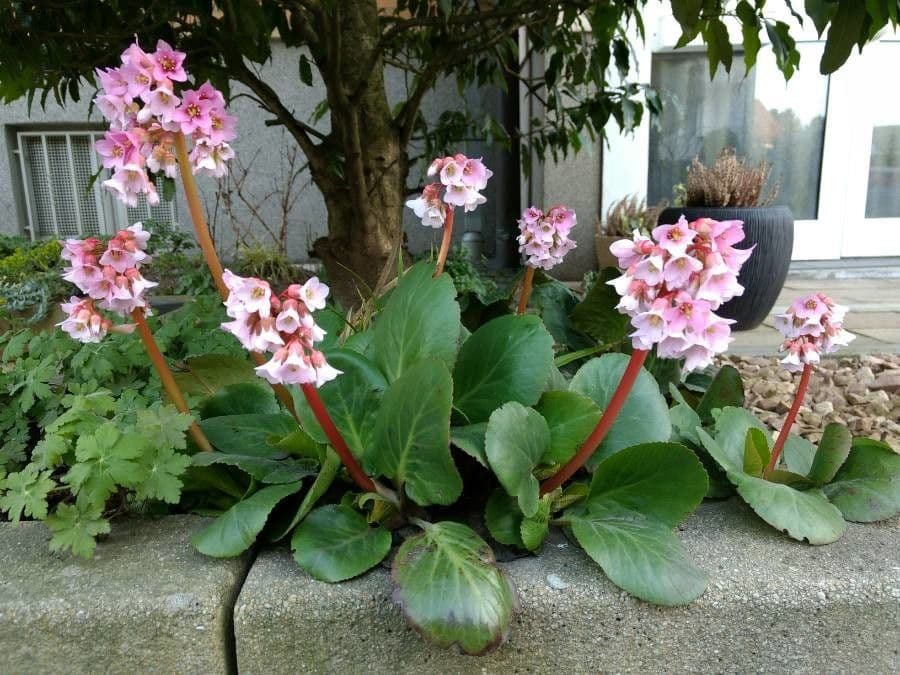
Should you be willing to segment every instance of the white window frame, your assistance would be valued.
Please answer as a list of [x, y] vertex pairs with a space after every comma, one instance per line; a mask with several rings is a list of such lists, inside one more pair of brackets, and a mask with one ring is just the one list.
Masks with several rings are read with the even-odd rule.
[[[25, 228], [31, 241], [51, 234], [39, 234], [33, 202], [33, 181], [26, 157], [25, 138], [40, 138], [46, 175], [51, 176], [47, 139], [51, 137], [64, 137], [66, 141], [67, 157], [72, 187], [76, 205], [80, 201], [77, 194], [82, 188], [78, 183], [75, 173], [72, 146], [72, 138], [88, 136], [92, 148], [95, 141], [103, 137], [102, 131], [88, 129], [80, 130], [62, 130], [26, 129], [16, 132], [16, 147], [14, 152], [18, 157], [21, 182], [20, 188], [23, 194], [27, 218]], [[99, 184], [111, 175], [108, 170], [104, 169], [91, 189], [97, 210], [100, 235], [111, 235], [120, 229], [133, 224], [128, 213], [128, 208]], [[54, 221], [54, 236], [60, 238], [56, 206], [51, 189], [49, 198]], [[161, 203], [169, 209], [169, 222], [176, 223], [176, 206], [174, 201]], [[96, 152], [92, 151], [90, 157], [92, 174], [96, 174], [100, 167]], [[76, 219], [80, 236], [86, 236], [81, 220], [81, 208], [76, 208]], [[137, 208], [143, 210], [147, 209], [145, 201], [142, 197]]]
[[[879, 43], [866, 45], [861, 55], [854, 51], [847, 63], [829, 78], [817, 218], [795, 221], [793, 260], [820, 260], [847, 257], [900, 255], [900, 218], [865, 219], [865, 208], [872, 132], [871, 109], [877, 87], [892, 86], [883, 76], [896, 65], [880, 56]], [[650, 122], [646, 114], [639, 127], [631, 134], [622, 134], [614, 122], [606, 128], [609, 141], [602, 167], [602, 214], [612, 203], [628, 194], [646, 195], [649, 165]], [[654, 53], [672, 49], [680, 36], [680, 29], [670, 11], [660, 6], [648, 5], [645, 12], [646, 41], [643, 45], [637, 33], [631, 36], [636, 52], [636, 79], [649, 82]], [[801, 29], [786, 16], [798, 41], [810, 42], [819, 40], [811, 26]], [[729, 30], [733, 45], [741, 44], [740, 28], [730, 21]], [[817, 68], [818, 64], [806, 61], [800, 65], [805, 68]], [[892, 43], [898, 39], [895, 35], [881, 42]], [[759, 58], [771, 58], [770, 52]]]

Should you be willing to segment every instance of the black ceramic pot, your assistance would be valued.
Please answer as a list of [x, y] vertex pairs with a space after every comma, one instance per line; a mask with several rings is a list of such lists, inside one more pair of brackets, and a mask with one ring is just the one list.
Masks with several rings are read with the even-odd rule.
[[736, 320], [732, 330], [750, 330], [760, 325], [772, 309], [784, 284], [790, 263], [793, 244], [794, 226], [793, 216], [789, 208], [784, 206], [770, 206], [750, 208], [711, 207], [669, 207], [660, 213], [658, 223], [674, 224], [682, 214], [690, 221], [703, 217], [719, 220], [743, 220], [746, 237], [736, 248], [745, 248], [756, 244], [754, 252], [743, 266], [739, 275], [739, 281], [745, 288], [743, 295], [735, 298], [723, 305], [717, 312], [720, 316]]

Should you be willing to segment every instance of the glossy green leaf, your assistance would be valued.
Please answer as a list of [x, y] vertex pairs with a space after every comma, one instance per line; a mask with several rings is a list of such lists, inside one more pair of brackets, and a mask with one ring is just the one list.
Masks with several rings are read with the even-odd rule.
[[248, 382], [242, 382], [226, 386], [209, 397], [200, 406], [199, 413], [200, 419], [239, 414], [279, 414], [279, 406], [271, 388], [264, 383]]
[[[629, 446], [656, 441], [667, 441], [671, 435], [671, 429], [666, 402], [652, 376], [642, 368], [619, 414], [605, 438], [593, 455], [587, 466], [595, 467], [600, 461]], [[579, 369], [570, 383], [570, 390], [586, 395], [594, 401], [601, 409], [605, 409], [613, 395], [626, 368], [629, 358], [623, 354], [607, 354], [602, 357], [590, 360]]]
[[574, 455], [578, 448], [595, 427], [601, 415], [601, 411], [595, 402], [585, 395], [574, 391], [551, 391], [543, 394], [536, 409], [546, 421], [549, 428], [551, 440], [549, 448], [541, 459], [541, 464], [563, 464]]
[[237, 503], [220, 516], [211, 524], [193, 536], [191, 542], [200, 552], [213, 557], [232, 557], [240, 554], [252, 545], [264, 527], [272, 510], [284, 499], [300, 490], [302, 482], [266, 487]]
[[757, 428], [752, 427], [747, 430], [745, 442], [743, 462], [743, 472], [760, 478], [770, 459], [770, 450], [768, 440], [764, 432]]
[[900, 514], [900, 456], [886, 444], [870, 439], [859, 438], [854, 439], [846, 462], [840, 467], [831, 483], [822, 488], [828, 498], [842, 513], [845, 519], [855, 522], [874, 522]]
[[200, 425], [204, 433], [215, 448], [225, 453], [271, 457], [281, 457], [284, 453], [273, 445], [297, 429], [297, 422], [289, 415], [280, 413], [278, 414], [253, 414], [229, 415], [201, 420]]
[[324, 452], [325, 445], [316, 442], [307, 432], [300, 428], [296, 428], [291, 433], [272, 443], [274, 447], [290, 455], [315, 459], [321, 462]]
[[629, 317], [619, 312], [616, 307], [620, 299], [616, 291], [608, 282], [619, 276], [618, 270], [607, 268], [600, 271], [595, 282], [588, 291], [583, 299], [571, 312], [572, 321], [575, 327], [594, 338], [599, 343], [609, 345], [623, 341], [630, 329]]
[[271, 535], [269, 541], [279, 541], [294, 529], [308, 514], [315, 505], [324, 495], [331, 486], [339, 472], [342, 465], [338, 455], [329, 447], [325, 452], [323, 461], [318, 474], [304, 496], [302, 501], [293, 517]]
[[521, 548], [525, 548], [521, 535], [521, 527], [524, 517], [519, 508], [517, 499], [509, 495], [501, 488], [497, 488], [492, 492], [487, 501], [485, 509], [485, 524], [492, 537], [497, 541], [508, 546], [513, 546]]
[[507, 315], [492, 320], [482, 326], [462, 345], [454, 372], [454, 405], [465, 417], [468, 423], [486, 422], [493, 411], [505, 403], [513, 401], [526, 405], [534, 405], [538, 400], [550, 375], [553, 358], [553, 339], [543, 326], [539, 318], [533, 315]]
[[485, 453], [485, 437], [487, 429], [487, 423], [479, 423], [470, 425], [458, 427], [452, 427], [450, 431], [450, 437], [452, 444], [462, 450], [477, 461], [483, 466], [487, 468], [488, 464], [487, 457]]
[[789, 433], [782, 452], [781, 461], [786, 469], [789, 471], [805, 476], [809, 473], [816, 453], [816, 446], [806, 439], [793, 433]]
[[740, 374], [734, 366], [724, 365], [715, 375], [699, 403], [696, 410], [704, 424], [708, 424], [713, 421], [712, 410], [730, 407], [741, 408], [744, 404], [744, 396], [743, 385]]
[[786, 533], [792, 538], [818, 545], [832, 543], [841, 537], [845, 528], [845, 523], [840, 511], [832, 505], [821, 491], [816, 489], [801, 491], [792, 487], [741, 473], [729, 471], [727, 476], [736, 485], [738, 492], [751, 508], [765, 521], [777, 529]]
[[408, 369], [386, 391], [375, 423], [373, 448], [365, 460], [376, 472], [402, 483], [411, 499], [420, 505], [453, 503], [462, 492], [462, 481], [450, 455], [449, 436], [452, 389], [450, 375], [443, 363], [436, 361], [421, 361]]
[[301, 480], [316, 473], [316, 464], [313, 460], [288, 458], [278, 459], [273, 459], [257, 456], [215, 452], [200, 452], [191, 457], [193, 466], [209, 466], [215, 464], [223, 464], [237, 467], [258, 481], [270, 484], [290, 483]]
[[[334, 423], [356, 458], [362, 457], [371, 445], [373, 429], [381, 398], [388, 383], [384, 376], [370, 360], [358, 353], [347, 349], [333, 349], [328, 354], [329, 364], [342, 372], [340, 376], [319, 388], [319, 394]], [[315, 417], [305, 397], [301, 394], [295, 396], [295, 405], [304, 429], [317, 443], [327, 443], [328, 439]]]
[[246, 359], [214, 354], [210, 354], [187, 359], [184, 363], [185, 370], [173, 373], [177, 383], [183, 393], [204, 396], [212, 396], [225, 387], [232, 384], [259, 381], [251, 363]]
[[575, 328], [569, 315], [570, 311], [578, 304], [578, 299], [572, 290], [563, 283], [554, 281], [536, 285], [532, 297], [532, 305], [537, 307], [544, 325], [557, 344], [564, 345], [570, 350], [576, 350], [593, 346], [593, 340]]
[[853, 47], [858, 41], [864, 28], [866, 13], [865, 3], [860, 0], [838, 0], [837, 8], [828, 30], [825, 45], [820, 64], [820, 72], [825, 75], [831, 74], [844, 64], [851, 54]]
[[395, 599], [399, 601], [405, 616], [423, 635], [441, 647], [448, 647], [456, 643], [467, 654], [482, 654], [500, 645], [505, 639], [517, 603], [515, 591], [503, 571], [497, 567], [492, 550], [476, 533], [466, 526], [456, 522], [427, 523], [422, 534], [407, 539], [400, 547], [394, 559], [392, 577], [396, 586]]
[[852, 440], [850, 432], [844, 425], [836, 423], [830, 423], [825, 428], [810, 469], [807, 475], [812, 482], [820, 487], [832, 481], [838, 471], [847, 459], [850, 452]]
[[549, 533], [549, 524], [551, 509], [551, 498], [547, 494], [540, 502], [537, 510], [534, 515], [528, 517], [524, 517], [520, 525], [520, 533], [522, 542], [525, 548], [531, 551], [537, 551]]
[[299, 566], [316, 579], [332, 583], [348, 579], [359, 575], [381, 562], [389, 552], [391, 545], [391, 534], [381, 526], [371, 527], [365, 517], [348, 506], [340, 505], [327, 505], [312, 511], [297, 527], [292, 538], [291, 545], [295, 559]]
[[638, 512], [604, 503], [576, 507], [565, 514], [571, 519], [572, 532], [587, 554], [599, 564], [611, 581], [633, 595], [649, 602], [664, 605], [680, 605], [689, 603], [704, 592], [708, 583], [707, 575], [690, 560], [676, 535], [668, 525]]
[[447, 274], [433, 279], [434, 266], [420, 261], [404, 274], [391, 294], [383, 310], [376, 319], [373, 331], [373, 345], [375, 361], [389, 381], [393, 382], [411, 367], [420, 361], [433, 358], [448, 367], [452, 366], [458, 347], [460, 309], [455, 299], [456, 291], [452, 280]]
[[[749, 429], [756, 428], [766, 435], [767, 444], [770, 444], [767, 427], [749, 412], [741, 408], [725, 407], [717, 416], [715, 426], [715, 440], [719, 448], [715, 449], [704, 441], [704, 446], [724, 469], [743, 472], [745, 442]], [[704, 434], [699, 436], [703, 440]]]
[[550, 432], [544, 418], [534, 410], [515, 402], [510, 402], [495, 410], [488, 423], [485, 441], [486, 455], [491, 468], [508, 494], [517, 497], [519, 506], [525, 517], [533, 516], [537, 511], [539, 499], [539, 483], [532, 473], [550, 446]]

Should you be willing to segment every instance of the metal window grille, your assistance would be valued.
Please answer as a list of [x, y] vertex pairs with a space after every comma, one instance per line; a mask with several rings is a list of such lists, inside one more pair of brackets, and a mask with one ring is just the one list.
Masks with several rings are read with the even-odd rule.
[[[28, 222], [27, 226], [32, 239], [47, 237], [79, 237], [102, 234], [111, 234], [138, 221], [152, 220], [171, 224], [176, 220], [175, 203], [163, 201], [155, 206], [150, 206], [142, 195], [135, 208], [125, 207], [101, 185], [111, 172], [104, 170], [91, 186], [91, 178], [101, 166], [93, 147], [96, 140], [102, 137], [102, 133], [90, 131], [22, 131], [17, 133], [17, 153], [19, 158]], [[162, 193], [162, 179], [156, 181], [158, 190]]]

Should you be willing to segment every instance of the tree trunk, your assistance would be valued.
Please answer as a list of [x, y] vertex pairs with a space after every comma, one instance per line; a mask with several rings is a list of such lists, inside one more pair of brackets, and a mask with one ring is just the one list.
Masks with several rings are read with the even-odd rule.
[[341, 148], [343, 156], [343, 175], [312, 175], [323, 194], [328, 212], [328, 235], [314, 242], [313, 251], [323, 262], [336, 297], [346, 305], [358, 304], [377, 284], [379, 276], [402, 239], [402, 215], [408, 170], [408, 156], [393, 117], [384, 86], [383, 62], [373, 52], [380, 35], [376, 2], [372, 0], [343, 0], [335, 10], [335, 31], [338, 36], [323, 64], [332, 125], [332, 135]]

